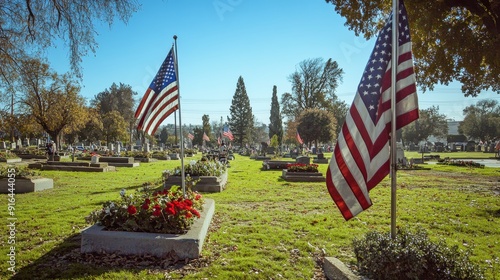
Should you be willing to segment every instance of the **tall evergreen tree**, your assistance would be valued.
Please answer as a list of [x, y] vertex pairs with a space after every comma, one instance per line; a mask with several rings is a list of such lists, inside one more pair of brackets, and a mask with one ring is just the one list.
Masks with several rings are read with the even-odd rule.
[[232, 133], [235, 138], [234, 142], [239, 144], [240, 148], [244, 143], [248, 143], [251, 139], [251, 132], [253, 128], [254, 123], [254, 119], [251, 106], [249, 98], [247, 94], [243, 78], [240, 76], [238, 80], [235, 93], [233, 97], [231, 106], [230, 107], [230, 115], [229, 124], [231, 128]]
[[280, 110], [280, 106], [277, 95], [277, 88], [274, 84], [273, 89], [270, 114], [269, 135], [270, 140], [275, 135], [277, 136], [278, 146], [281, 146], [283, 139], [283, 126], [281, 114]]

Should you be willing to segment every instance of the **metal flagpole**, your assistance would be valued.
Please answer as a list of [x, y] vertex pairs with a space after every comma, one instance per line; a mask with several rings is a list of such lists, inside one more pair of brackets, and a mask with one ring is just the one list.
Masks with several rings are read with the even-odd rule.
[[398, 0], [392, 0], [392, 48], [391, 71], [391, 110], [392, 114], [391, 121], [390, 162], [391, 170], [390, 175], [391, 173], [391, 236], [394, 240], [396, 236], [396, 184], [397, 180], [396, 175], [397, 169], [396, 140], [396, 120], [397, 116], [396, 107], [396, 82], [398, 59], [399, 56], [398, 51], [398, 28], [399, 12], [398, 14], [399, 5]]
[[181, 154], [180, 152], [181, 162], [181, 183], [183, 194], [184, 197], [186, 195], [185, 180], [184, 156], [184, 143], [182, 127], [181, 115], [181, 103], [180, 84], [177, 55], [177, 36], [175, 35], [173, 36], [174, 42], [174, 48], [175, 56], [174, 54], [175, 64], [175, 68], [177, 77], [178, 97], [178, 104], [179, 118], [180, 136], [180, 140], [181, 144], [180, 146]]

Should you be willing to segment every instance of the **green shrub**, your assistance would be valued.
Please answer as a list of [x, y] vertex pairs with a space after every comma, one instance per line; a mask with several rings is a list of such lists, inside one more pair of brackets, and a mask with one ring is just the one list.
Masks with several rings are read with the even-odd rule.
[[11, 173], [15, 174], [15, 178], [34, 179], [40, 177], [41, 177], [41, 173], [37, 170], [35, 170], [31, 169], [26, 166], [22, 165], [8, 166], [10, 165], [2, 165], [4, 166], [0, 166], [0, 178], [8, 178], [10, 173]]
[[469, 253], [458, 249], [457, 245], [450, 248], [449, 249], [443, 241], [436, 243], [431, 242], [426, 233], [422, 230], [412, 233], [405, 230], [399, 230], [395, 238], [391, 238], [390, 234], [386, 233], [371, 232], [367, 233], [364, 239], [355, 239], [353, 243], [356, 257], [360, 274], [374, 280], [381, 279], [388, 280], [395, 279], [399, 280], [404, 279], [438, 279], [442, 280], [451, 279], [485, 279], [481, 270], [469, 261]]

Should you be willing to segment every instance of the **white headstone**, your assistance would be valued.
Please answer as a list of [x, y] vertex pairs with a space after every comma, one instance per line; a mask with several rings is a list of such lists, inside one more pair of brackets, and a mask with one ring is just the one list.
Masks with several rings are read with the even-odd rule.
[[22, 142], [21, 138], [18, 138], [17, 142], [17, 146], [20, 147], [22, 147]]
[[110, 143], [108, 148], [109, 148], [110, 151], [114, 151], [115, 150], [114, 145], [113, 143]]
[[145, 152], [150, 152], [150, 147], [149, 143], [145, 143]]
[[16, 144], [17, 143], [13, 142], [11, 144], [11, 149], [16, 149]]
[[406, 159], [404, 155], [404, 151], [403, 147], [401, 143], [397, 143], [396, 152], [397, 163], [402, 165], [405, 166], [407, 165]]
[[7, 147], [5, 141], [1, 141], [3, 142], [0, 142], [0, 149], [6, 149]]
[[121, 144], [122, 143], [118, 142], [116, 148], [116, 153], [119, 154], [121, 153]]

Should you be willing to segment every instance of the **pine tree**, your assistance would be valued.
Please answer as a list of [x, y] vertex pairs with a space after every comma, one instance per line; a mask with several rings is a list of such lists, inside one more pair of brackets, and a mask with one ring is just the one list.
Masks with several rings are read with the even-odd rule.
[[243, 78], [240, 76], [238, 80], [236, 90], [232, 100], [232, 103], [230, 107], [230, 115], [229, 124], [231, 128], [232, 133], [235, 138], [234, 142], [239, 144], [240, 148], [244, 143], [248, 143], [251, 138], [251, 133], [254, 124], [254, 120], [249, 98], [247, 94]]
[[275, 135], [277, 136], [278, 144], [278, 146], [281, 146], [283, 139], [283, 126], [281, 114], [280, 109], [280, 105], [278, 101], [277, 92], [277, 88], [274, 84], [273, 89], [270, 114], [269, 135], [270, 140]]

